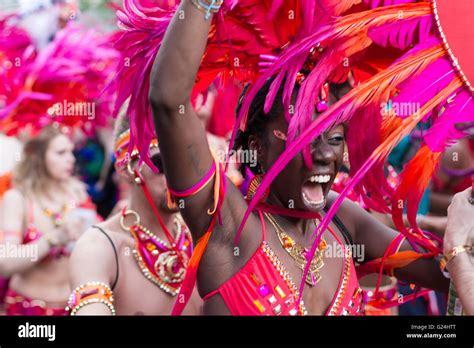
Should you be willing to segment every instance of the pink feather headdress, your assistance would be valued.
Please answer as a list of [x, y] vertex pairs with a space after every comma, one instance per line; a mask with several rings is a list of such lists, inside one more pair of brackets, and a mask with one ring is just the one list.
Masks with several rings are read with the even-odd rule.
[[[215, 20], [210, 31], [207, 48], [200, 67], [193, 92], [193, 98], [200, 93], [205, 93], [210, 85], [216, 81], [225, 86], [230, 79], [241, 82], [253, 82], [260, 74], [261, 55], [274, 55], [301, 33], [311, 27], [314, 18], [307, 15], [314, 13], [314, 7], [308, 6], [313, 1], [291, 0], [287, 1], [265, 0], [224, 1], [223, 10]], [[140, 0], [124, 0], [123, 9], [117, 11], [118, 24], [124, 31], [117, 36], [116, 47], [123, 53], [118, 76], [110, 87], [119, 91], [114, 115], [129, 97], [130, 103], [127, 112], [130, 117], [132, 139], [130, 146], [137, 146], [144, 160], [148, 161], [147, 150], [154, 133], [151, 111], [148, 101], [149, 77], [154, 60], [162, 42], [164, 35], [179, 2], [176, 0], [176, 6], [150, 7], [151, 3], [160, 3], [160, 1]]]
[[1, 45], [0, 56], [7, 55], [11, 62], [20, 61], [17, 65], [13, 64], [12, 69], [0, 72], [0, 77], [5, 83], [0, 93], [0, 100], [3, 99], [4, 105], [0, 112], [0, 129], [7, 134], [14, 135], [25, 130], [35, 133], [47, 125], [56, 124], [70, 128], [80, 128], [88, 135], [98, 126], [106, 126], [108, 118], [112, 116], [115, 94], [111, 91], [104, 91], [104, 87], [115, 75], [119, 54], [111, 45], [109, 36], [101, 34], [94, 30], [85, 30], [72, 24], [56, 34], [54, 40], [43, 50], [35, 55], [29, 37], [19, 29], [0, 22], [0, 40], [4, 32], [8, 37], [8, 43], [20, 43], [11, 37], [12, 33], [23, 33], [23, 42], [29, 44], [22, 52], [14, 51], [15, 46]]
[[36, 55], [36, 50], [29, 34], [24, 30], [16, 26], [12, 23], [15, 19], [15, 15], [7, 15], [0, 19], [0, 110], [6, 106], [8, 97], [15, 94], [21, 87], [23, 79], [21, 76], [21, 67], [30, 64]]

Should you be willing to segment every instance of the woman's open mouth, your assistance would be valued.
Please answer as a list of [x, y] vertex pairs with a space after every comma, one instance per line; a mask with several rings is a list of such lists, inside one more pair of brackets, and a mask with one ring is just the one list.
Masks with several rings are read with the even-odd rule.
[[327, 189], [332, 176], [328, 174], [322, 175], [313, 175], [307, 180], [306, 180], [302, 186], [302, 199], [304, 204], [308, 210], [317, 211], [323, 209], [326, 203], [326, 195], [328, 191]]

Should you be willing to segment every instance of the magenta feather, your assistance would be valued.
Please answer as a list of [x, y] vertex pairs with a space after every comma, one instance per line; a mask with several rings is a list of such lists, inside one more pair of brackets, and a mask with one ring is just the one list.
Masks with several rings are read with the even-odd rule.
[[13, 15], [8, 15], [0, 18], [0, 99], [1, 101], [0, 108], [5, 107], [12, 104], [16, 97], [22, 90], [25, 77], [25, 67], [29, 65], [36, 55], [36, 49], [30, 36], [26, 31], [17, 26], [18, 19]]
[[[398, 95], [392, 98], [393, 105], [398, 106], [399, 111], [403, 111], [401, 107], [404, 106], [409, 106], [418, 107], [425, 103], [451, 82], [456, 75], [448, 58], [446, 57], [442, 57], [430, 65], [419, 75], [403, 83], [399, 87], [400, 90]], [[398, 114], [399, 117], [405, 117], [409, 115]], [[430, 41], [435, 41], [433, 37]]]
[[283, 4], [284, 0], [273, 0], [268, 14], [270, 18], [273, 18], [276, 14], [278, 10]]
[[[257, 74], [253, 66], [258, 67], [260, 54], [272, 54], [286, 44], [290, 38], [297, 34], [302, 21], [298, 12], [294, 20], [289, 20], [286, 10], [293, 4], [303, 0], [295, 0], [290, 3], [278, 0], [243, 0], [239, 1], [225, 1], [230, 11], [225, 17], [221, 11], [214, 24], [209, 37], [208, 46], [203, 58], [193, 93], [203, 91], [217, 78], [226, 81], [232, 76], [245, 82], [254, 80]], [[148, 145], [155, 133], [152, 121], [151, 109], [148, 103], [148, 91], [151, 69], [169, 23], [176, 9], [162, 10], [157, 7], [148, 8], [140, 5], [139, 0], [124, 0], [124, 10], [119, 10], [117, 14], [119, 26], [125, 31], [117, 36], [116, 46], [123, 53], [122, 60], [126, 60], [128, 64], [121, 65], [115, 84], [109, 88], [119, 90], [114, 115], [128, 97], [130, 101], [127, 111], [131, 122], [131, 147], [136, 145], [144, 160], [151, 165], [147, 157]], [[235, 67], [231, 62], [233, 56], [245, 62], [245, 68]]]
[[[285, 74], [291, 69], [299, 69], [298, 72], [302, 67], [301, 60], [307, 57], [311, 48], [320, 43], [327, 41], [334, 41], [346, 37], [354, 37], [356, 32], [361, 33], [369, 26], [378, 26], [397, 22], [398, 18], [396, 10], [389, 16], [381, 18], [379, 12], [385, 13], [386, 9], [376, 9], [357, 14], [349, 15], [329, 25], [324, 26], [316, 30], [310, 35], [288, 47], [271, 68], [267, 69], [264, 73], [253, 85], [245, 99], [237, 121], [241, 128], [245, 128], [247, 117], [247, 113], [252, 100], [268, 79], [274, 75], [279, 74]], [[418, 12], [411, 14], [409, 8], [404, 8], [407, 20], [419, 16]], [[271, 94], [267, 96], [268, 100], [267, 107], [270, 105], [276, 94]], [[284, 93], [287, 97], [293, 93], [286, 89]], [[299, 112], [308, 113], [308, 110], [300, 110]], [[359, 18], [363, 18], [363, 20], [356, 21]], [[285, 105], [286, 109], [290, 105]], [[304, 119], [303, 116], [298, 119]]]
[[465, 123], [474, 122], [474, 98], [472, 94], [464, 88], [458, 90], [452, 100], [446, 106], [444, 111], [425, 134], [424, 140], [432, 152], [440, 152], [444, 151], [446, 147], [452, 145], [453, 143], [466, 135], [465, 133], [456, 129], [455, 126], [458, 123]]
[[[407, 54], [407, 56], [399, 61], [387, 71], [378, 74], [366, 82], [363, 87], [357, 87], [350, 92], [338, 102], [327, 112], [321, 115], [290, 145], [274, 164], [267, 173], [249, 206], [241, 226], [238, 232], [236, 239], [240, 236], [241, 229], [253, 207], [261, 196], [262, 192], [267, 188], [282, 168], [312, 139], [317, 136], [330, 125], [340, 121], [349, 119], [353, 111], [350, 110], [354, 102], [351, 99], [358, 95], [360, 88], [370, 89], [370, 84], [380, 79], [387, 81], [393, 80], [393, 88], [404, 80], [396, 81], [397, 73], [397, 64], [402, 66], [406, 63], [411, 61], [411, 74], [407, 74], [406, 66], [403, 68], [405, 72], [405, 78], [409, 78], [421, 72], [433, 59], [430, 60], [422, 51], [418, 58], [411, 60], [411, 56]], [[378, 148], [384, 151], [375, 151], [358, 171], [347, 185], [327, 214], [321, 223], [319, 232], [313, 245], [311, 252], [308, 257], [309, 260], [314, 254], [321, 236], [320, 231], [324, 231], [327, 227], [335, 213], [345, 197], [372, 167], [376, 164], [381, 162], [400, 139], [407, 135], [414, 127], [417, 123], [412, 123], [410, 127], [406, 126], [400, 128], [396, 138], [390, 142]], [[369, 95], [368, 100], [358, 100], [356, 108], [358, 109], [363, 108], [369, 101], [374, 102]], [[430, 105], [426, 111], [435, 107], [437, 105]], [[304, 284], [301, 284], [300, 291], [302, 292]], [[308, 270], [308, 267], [303, 275], [303, 279]], [[414, 49], [415, 52], [420, 52], [419, 49]], [[383, 77], [380, 75], [389, 75]]]
[[346, 38], [335, 40], [333, 44], [323, 52], [314, 68], [301, 84], [301, 88], [296, 103], [296, 109], [300, 111], [291, 119], [289, 126], [288, 135], [290, 142], [294, 139], [296, 135], [306, 128], [311, 121], [314, 108], [314, 104], [318, 97], [321, 86], [327, 81], [329, 76], [333, 73], [335, 69], [341, 65], [345, 59], [367, 48], [371, 42], [367, 38], [355, 36], [355, 37]]
[[[345, 38], [345, 33], [344, 28], [338, 33], [333, 36], [331, 46], [327, 48], [310, 74], [304, 81], [301, 86], [296, 103], [296, 109], [297, 111], [290, 121], [288, 133], [289, 144], [301, 130], [306, 128], [311, 121], [312, 114], [314, 109], [314, 101], [317, 100], [317, 96], [321, 85], [326, 82], [328, 78], [337, 67], [340, 66], [343, 60], [368, 47], [371, 43], [362, 34], [360, 38], [356, 35]], [[267, 113], [274, 101], [278, 87], [284, 75], [290, 76], [289, 82], [286, 83], [284, 93], [284, 101], [285, 110], [289, 110], [290, 100], [290, 96], [294, 87], [294, 73], [301, 69], [302, 63], [307, 55], [303, 52], [299, 57], [294, 48], [289, 50], [294, 57], [288, 59], [285, 66], [281, 68], [277, 75], [267, 96], [265, 107]], [[305, 162], [309, 168], [311, 165], [311, 159], [308, 150], [303, 152]], [[268, 70], [265, 75], [271, 75], [278, 67]], [[314, 39], [312, 40], [321, 42], [327, 39], [323, 34], [318, 40]], [[320, 32], [324, 32], [327, 28], [323, 27]], [[281, 57], [281, 61], [285, 61], [286, 57]], [[255, 90], [260, 87], [258, 81]], [[337, 39], [339, 34], [343, 38]], [[251, 99], [251, 91], [248, 98]], [[378, 202], [383, 202], [380, 198]], [[244, 119], [240, 120], [243, 124]], [[324, 74], [320, 73], [324, 70]]]
[[[356, 111], [353, 116], [348, 122], [347, 129], [349, 130], [346, 135], [350, 162], [350, 173], [353, 177], [362, 166], [367, 158], [373, 153], [381, 141], [381, 134], [380, 134], [382, 119], [380, 116], [380, 105], [372, 105]], [[361, 183], [354, 187], [354, 192], [361, 197], [368, 208], [381, 212], [388, 212], [389, 210], [385, 201], [384, 197], [393, 195], [393, 191], [386, 182], [383, 163], [382, 163], [370, 169], [361, 182]], [[364, 142], [360, 141], [360, 134], [370, 134], [370, 136], [365, 137]], [[370, 198], [366, 193], [370, 189]]]
[[383, 46], [390, 46], [401, 49], [405, 49], [410, 45], [420, 43], [427, 39], [432, 27], [433, 20], [432, 15], [427, 15], [419, 18], [389, 24], [369, 29], [369, 37], [375, 42]]
[[[254, 209], [256, 202], [285, 165], [325, 129], [337, 123], [349, 120], [352, 115], [353, 111], [374, 103], [379, 106], [382, 101], [388, 101], [391, 90], [379, 91], [380, 95], [374, 100], [375, 94], [369, 94], [364, 101], [351, 102], [351, 98], [357, 97], [360, 86], [351, 91], [328, 111], [319, 116], [309, 127], [301, 127], [302, 132], [294, 142], [289, 142], [285, 151], [274, 164], [265, 177], [248, 208], [236, 237], [236, 241], [240, 239], [240, 234], [250, 213]], [[307, 55], [309, 51], [315, 44], [329, 39], [334, 40], [345, 35], [353, 36], [344, 25], [354, 28], [354, 18], [350, 14], [344, 21], [338, 22], [339, 28], [336, 32], [333, 26], [326, 26], [318, 29], [304, 40], [296, 44], [283, 53], [277, 62], [256, 81], [247, 95], [238, 118], [241, 127], [245, 126], [246, 115], [252, 99], [268, 78], [276, 73], [285, 74], [288, 66], [295, 63], [297, 58]], [[393, 74], [397, 64], [406, 64], [413, 55], [417, 54], [422, 51], [439, 43], [433, 38], [414, 48], [393, 65], [396, 66], [384, 72], [393, 89], [404, 80], [396, 80], [397, 75]], [[392, 17], [385, 18], [379, 23], [375, 23], [379, 18], [379, 10], [373, 10], [354, 16], [365, 20], [357, 22], [357, 27], [365, 31], [367, 22], [373, 25], [387, 24], [398, 19], [394, 13]], [[310, 105], [304, 110], [296, 108], [294, 117], [303, 120], [313, 114], [312, 106], [308, 101], [313, 90], [306, 91], [302, 88], [298, 94], [297, 105]], [[431, 62], [424, 59], [413, 65], [413, 76], [422, 71]], [[362, 86], [367, 89], [368, 81]], [[409, 19], [409, 10], [405, 14]], [[325, 70], [314, 70], [320, 73]], [[380, 78], [380, 73], [375, 77]], [[378, 86], [374, 85], [374, 89]]]
[[373, 8], [377, 7], [386, 6], [398, 5], [402, 4], [415, 3], [420, 1], [418, 0], [362, 0], [363, 2]]
[[[21, 58], [22, 63], [26, 61], [24, 60], [32, 54], [31, 49], [35, 50], [35, 48], [32, 39], [28, 33], [16, 25], [17, 18], [13, 15], [7, 15], [9, 16], [0, 17], [0, 51], [2, 59], [8, 59], [14, 64], [14, 58]], [[25, 58], [25, 52], [27, 55]], [[2, 67], [6, 67], [3, 64]], [[3, 60], [2, 63], [5, 63]]]
[[[151, 110], [148, 100], [149, 80], [153, 63], [163, 39], [166, 30], [176, 9], [163, 10], [157, 7], [145, 7], [133, 0], [124, 0], [124, 9], [116, 11], [119, 25], [124, 31], [118, 34], [115, 43], [115, 47], [122, 52], [121, 62], [117, 77], [107, 89], [118, 90], [116, 103], [113, 115], [117, 115], [120, 108], [129, 97], [130, 99], [126, 112], [130, 119], [131, 140], [129, 145], [131, 150], [136, 145], [141, 154], [147, 154], [149, 145], [155, 134]], [[148, 156], [142, 156], [145, 162], [151, 166]]]

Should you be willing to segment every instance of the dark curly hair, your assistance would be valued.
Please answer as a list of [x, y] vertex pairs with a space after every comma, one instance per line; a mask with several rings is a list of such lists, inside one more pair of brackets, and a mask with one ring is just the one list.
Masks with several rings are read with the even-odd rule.
[[[268, 79], [253, 99], [248, 112], [248, 117], [245, 131], [238, 130], [235, 140], [234, 146], [234, 150], [250, 151], [248, 144], [249, 142], [249, 137], [252, 135], [260, 139], [266, 146], [268, 140], [265, 136], [265, 130], [268, 122], [274, 120], [285, 111], [282, 101], [285, 82], [281, 83], [274, 102], [269, 112], [265, 114], [264, 109], [265, 100], [271, 85], [275, 77]], [[253, 174], [258, 174], [262, 170], [257, 166], [250, 166], [245, 163], [241, 163], [239, 170], [244, 177], [246, 173], [246, 168], [249, 168]], [[236, 111], [236, 116], [240, 113], [245, 95], [251, 84], [247, 84], [240, 96]], [[294, 93], [295, 95], [300, 87], [296, 84]]]

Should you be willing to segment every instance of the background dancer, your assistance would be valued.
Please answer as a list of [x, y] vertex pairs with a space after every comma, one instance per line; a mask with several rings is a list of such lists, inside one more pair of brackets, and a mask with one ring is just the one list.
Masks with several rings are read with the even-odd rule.
[[8, 291], [6, 295], [6, 310], [8, 315], [66, 315], [64, 308], [70, 291], [68, 280], [68, 260], [74, 242], [87, 227], [97, 221], [94, 207], [87, 195], [83, 184], [73, 176], [75, 160], [73, 154], [74, 145], [68, 137], [55, 127], [49, 126], [42, 130], [40, 134], [25, 144], [22, 157], [13, 173], [13, 188], [5, 193], [0, 211], [1, 217], [1, 229], [4, 233], [3, 246], [10, 248], [14, 245], [17, 250], [30, 250], [32, 254], [19, 254], [0, 258], [0, 269], [2, 276], [11, 277]]
[[[187, 264], [192, 252], [192, 242], [190, 233], [176, 209], [168, 208], [166, 196], [166, 181], [163, 174], [156, 174], [147, 166], [139, 163], [139, 157], [135, 153], [129, 153], [129, 126], [126, 118], [123, 114], [116, 122], [116, 169], [121, 178], [129, 182], [129, 194], [124, 209], [100, 224], [90, 229], [78, 242], [73, 253], [70, 266], [71, 288], [76, 289], [71, 295], [69, 307], [72, 314], [83, 315], [97, 314], [106, 315], [114, 314], [123, 315], [169, 315], [185, 275], [185, 267], [180, 263], [181, 259]], [[200, 315], [202, 302], [196, 291], [186, 313], [190, 315]], [[150, 148], [150, 155], [155, 165], [162, 169], [161, 155], [155, 141]], [[178, 246], [179, 257], [170, 244], [156, 214], [159, 214], [168, 232]], [[94, 292], [90, 289], [104, 290], [105, 296], [99, 291]], [[86, 306], [85, 301], [92, 302]]]

